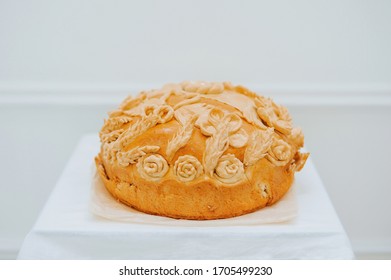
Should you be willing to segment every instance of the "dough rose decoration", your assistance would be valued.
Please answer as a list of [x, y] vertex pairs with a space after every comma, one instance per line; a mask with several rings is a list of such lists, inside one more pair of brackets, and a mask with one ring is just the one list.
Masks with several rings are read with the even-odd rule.
[[198, 160], [198, 159], [193, 156], [187, 155], [183, 156], [180, 156], [177, 160], [174, 165], [174, 174], [179, 178], [177, 179], [183, 182], [187, 182], [192, 181], [199, 177], [203, 172], [203, 167], [199, 161]]
[[291, 160], [292, 156], [291, 146], [286, 142], [281, 139], [277, 139], [272, 142], [270, 149], [266, 157], [270, 161], [277, 166], [283, 166], [285, 165]]
[[150, 155], [147, 155], [143, 157], [138, 161], [137, 165], [137, 169], [140, 175], [145, 179], [155, 180], [160, 180], [161, 178], [165, 176], [169, 169], [167, 161], [160, 155], [158, 154], [154, 154]]
[[243, 179], [244, 179], [244, 170], [243, 163], [237, 158], [232, 154], [226, 154], [228, 155], [223, 155], [219, 160], [216, 168], [214, 174], [215, 178], [224, 183], [229, 184], [233, 184]]
[[145, 213], [183, 219], [216, 219], [232, 217], [252, 212], [275, 203], [280, 200], [293, 184], [294, 174], [304, 167], [309, 154], [300, 151], [304, 144], [304, 136], [301, 129], [292, 126], [292, 120], [286, 108], [244, 87], [226, 82], [184, 82], [177, 84], [168, 84], [159, 89], [144, 91], [138, 95], [127, 97], [116, 110], [110, 112], [99, 134], [101, 142], [100, 152], [95, 159], [98, 173], [109, 193], [119, 201]]

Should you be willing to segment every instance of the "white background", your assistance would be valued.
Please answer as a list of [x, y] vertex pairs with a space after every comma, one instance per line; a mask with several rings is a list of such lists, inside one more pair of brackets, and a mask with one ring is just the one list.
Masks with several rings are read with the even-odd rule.
[[362, 257], [391, 258], [391, 184], [389, 179], [391, 171], [391, 28], [391, 1], [143, 1], [22, 1], [0, 0], [0, 248], [0, 258], [11, 258], [15, 256], [25, 235], [29, 231], [82, 133], [97, 133], [108, 110], [112, 110], [127, 93], [159, 86], [167, 82], [190, 80], [229, 81], [247, 86], [286, 105], [292, 114], [295, 124], [303, 128], [309, 150], [357, 254]]

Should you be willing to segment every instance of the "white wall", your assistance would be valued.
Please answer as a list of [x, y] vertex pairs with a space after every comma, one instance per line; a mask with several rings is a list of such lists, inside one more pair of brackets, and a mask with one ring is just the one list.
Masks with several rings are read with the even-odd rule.
[[390, 7], [390, 1], [277, 1], [180, 1], [125, 1], [87, 1], [83, 0], [57, 1], [22, 1], [2, 0], [0, 6], [1, 57], [0, 75], [3, 81], [18, 84], [27, 82], [60, 83], [76, 82], [85, 83], [162, 83], [187, 79], [232, 80], [244, 83], [302, 84], [389, 83], [391, 73]]
[[85, 133], [98, 131], [107, 110], [112, 109], [127, 92], [175, 81], [188, 80], [229, 80], [247, 85], [287, 105], [292, 113], [296, 124], [303, 127], [308, 148], [356, 251], [365, 254], [383, 254], [391, 258], [391, 221], [389, 217], [390, 209], [391, 185], [389, 181], [391, 124], [391, 2], [387, 1], [36, 1], [19, 1], [1, 0], [0, 5], [0, 257], [13, 257], [25, 235], [31, 227], [80, 136]]

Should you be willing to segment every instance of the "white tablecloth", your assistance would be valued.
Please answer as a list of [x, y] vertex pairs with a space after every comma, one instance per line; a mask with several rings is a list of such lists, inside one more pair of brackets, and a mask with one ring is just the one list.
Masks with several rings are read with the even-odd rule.
[[92, 161], [99, 149], [99, 141], [97, 136], [89, 135], [82, 138], [32, 230], [26, 237], [18, 257], [20, 259], [350, 259], [354, 257], [350, 244], [313, 164], [310, 159], [302, 171], [296, 174], [295, 184], [298, 203], [298, 213], [296, 218], [288, 222], [276, 224], [253, 225], [209, 226], [201, 221], [199, 226], [182, 226], [176, 222], [175, 226], [117, 222], [95, 216], [89, 210]]

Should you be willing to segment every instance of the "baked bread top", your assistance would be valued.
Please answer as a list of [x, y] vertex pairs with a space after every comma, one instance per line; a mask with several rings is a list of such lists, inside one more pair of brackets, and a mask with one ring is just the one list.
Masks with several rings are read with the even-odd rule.
[[[288, 190], [292, 180], [286, 180], [286, 188], [273, 187], [283, 176], [293, 178], [293, 173], [302, 169], [309, 154], [299, 152], [304, 143], [304, 137], [301, 129], [292, 127], [291, 117], [285, 107], [275, 104], [272, 100], [259, 95], [242, 86], [235, 86], [227, 82], [184, 82], [179, 84], [167, 84], [161, 89], [141, 92], [137, 97], [129, 97], [123, 101], [118, 109], [110, 113], [100, 132], [101, 148], [98, 167], [104, 179], [112, 182], [116, 186], [107, 189], [117, 198], [129, 205], [146, 212], [175, 217], [192, 217], [197, 218], [197, 214], [166, 213], [164, 209], [159, 208], [173, 192], [173, 188], [185, 188], [179, 192], [191, 192], [192, 186], [208, 185], [210, 192], [220, 196], [218, 188], [232, 188], [245, 185], [256, 185], [265, 182], [268, 189], [262, 187], [259, 192], [260, 196], [267, 194], [267, 199], [257, 206], [252, 204], [252, 210], [275, 202]], [[153, 189], [159, 197], [153, 209], [145, 209], [140, 201], [136, 203], [138, 197], [126, 198], [132, 194], [120, 190], [126, 186], [136, 186], [139, 194], [143, 191], [143, 185]], [[221, 217], [239, 215], [234, 213], [223, 213], [218, 214], [212, 212], [211, 217]], [[175, 193], [176, 199], [185, 199], [183, 195]], [[239, 213], [250, 212], [249, 208]], [[193, 208], [198, 206], [194, 201]], [[219, 203], [217, 197], [214, 204]], [[169, 184], [170, 189], [165, 188]]]

